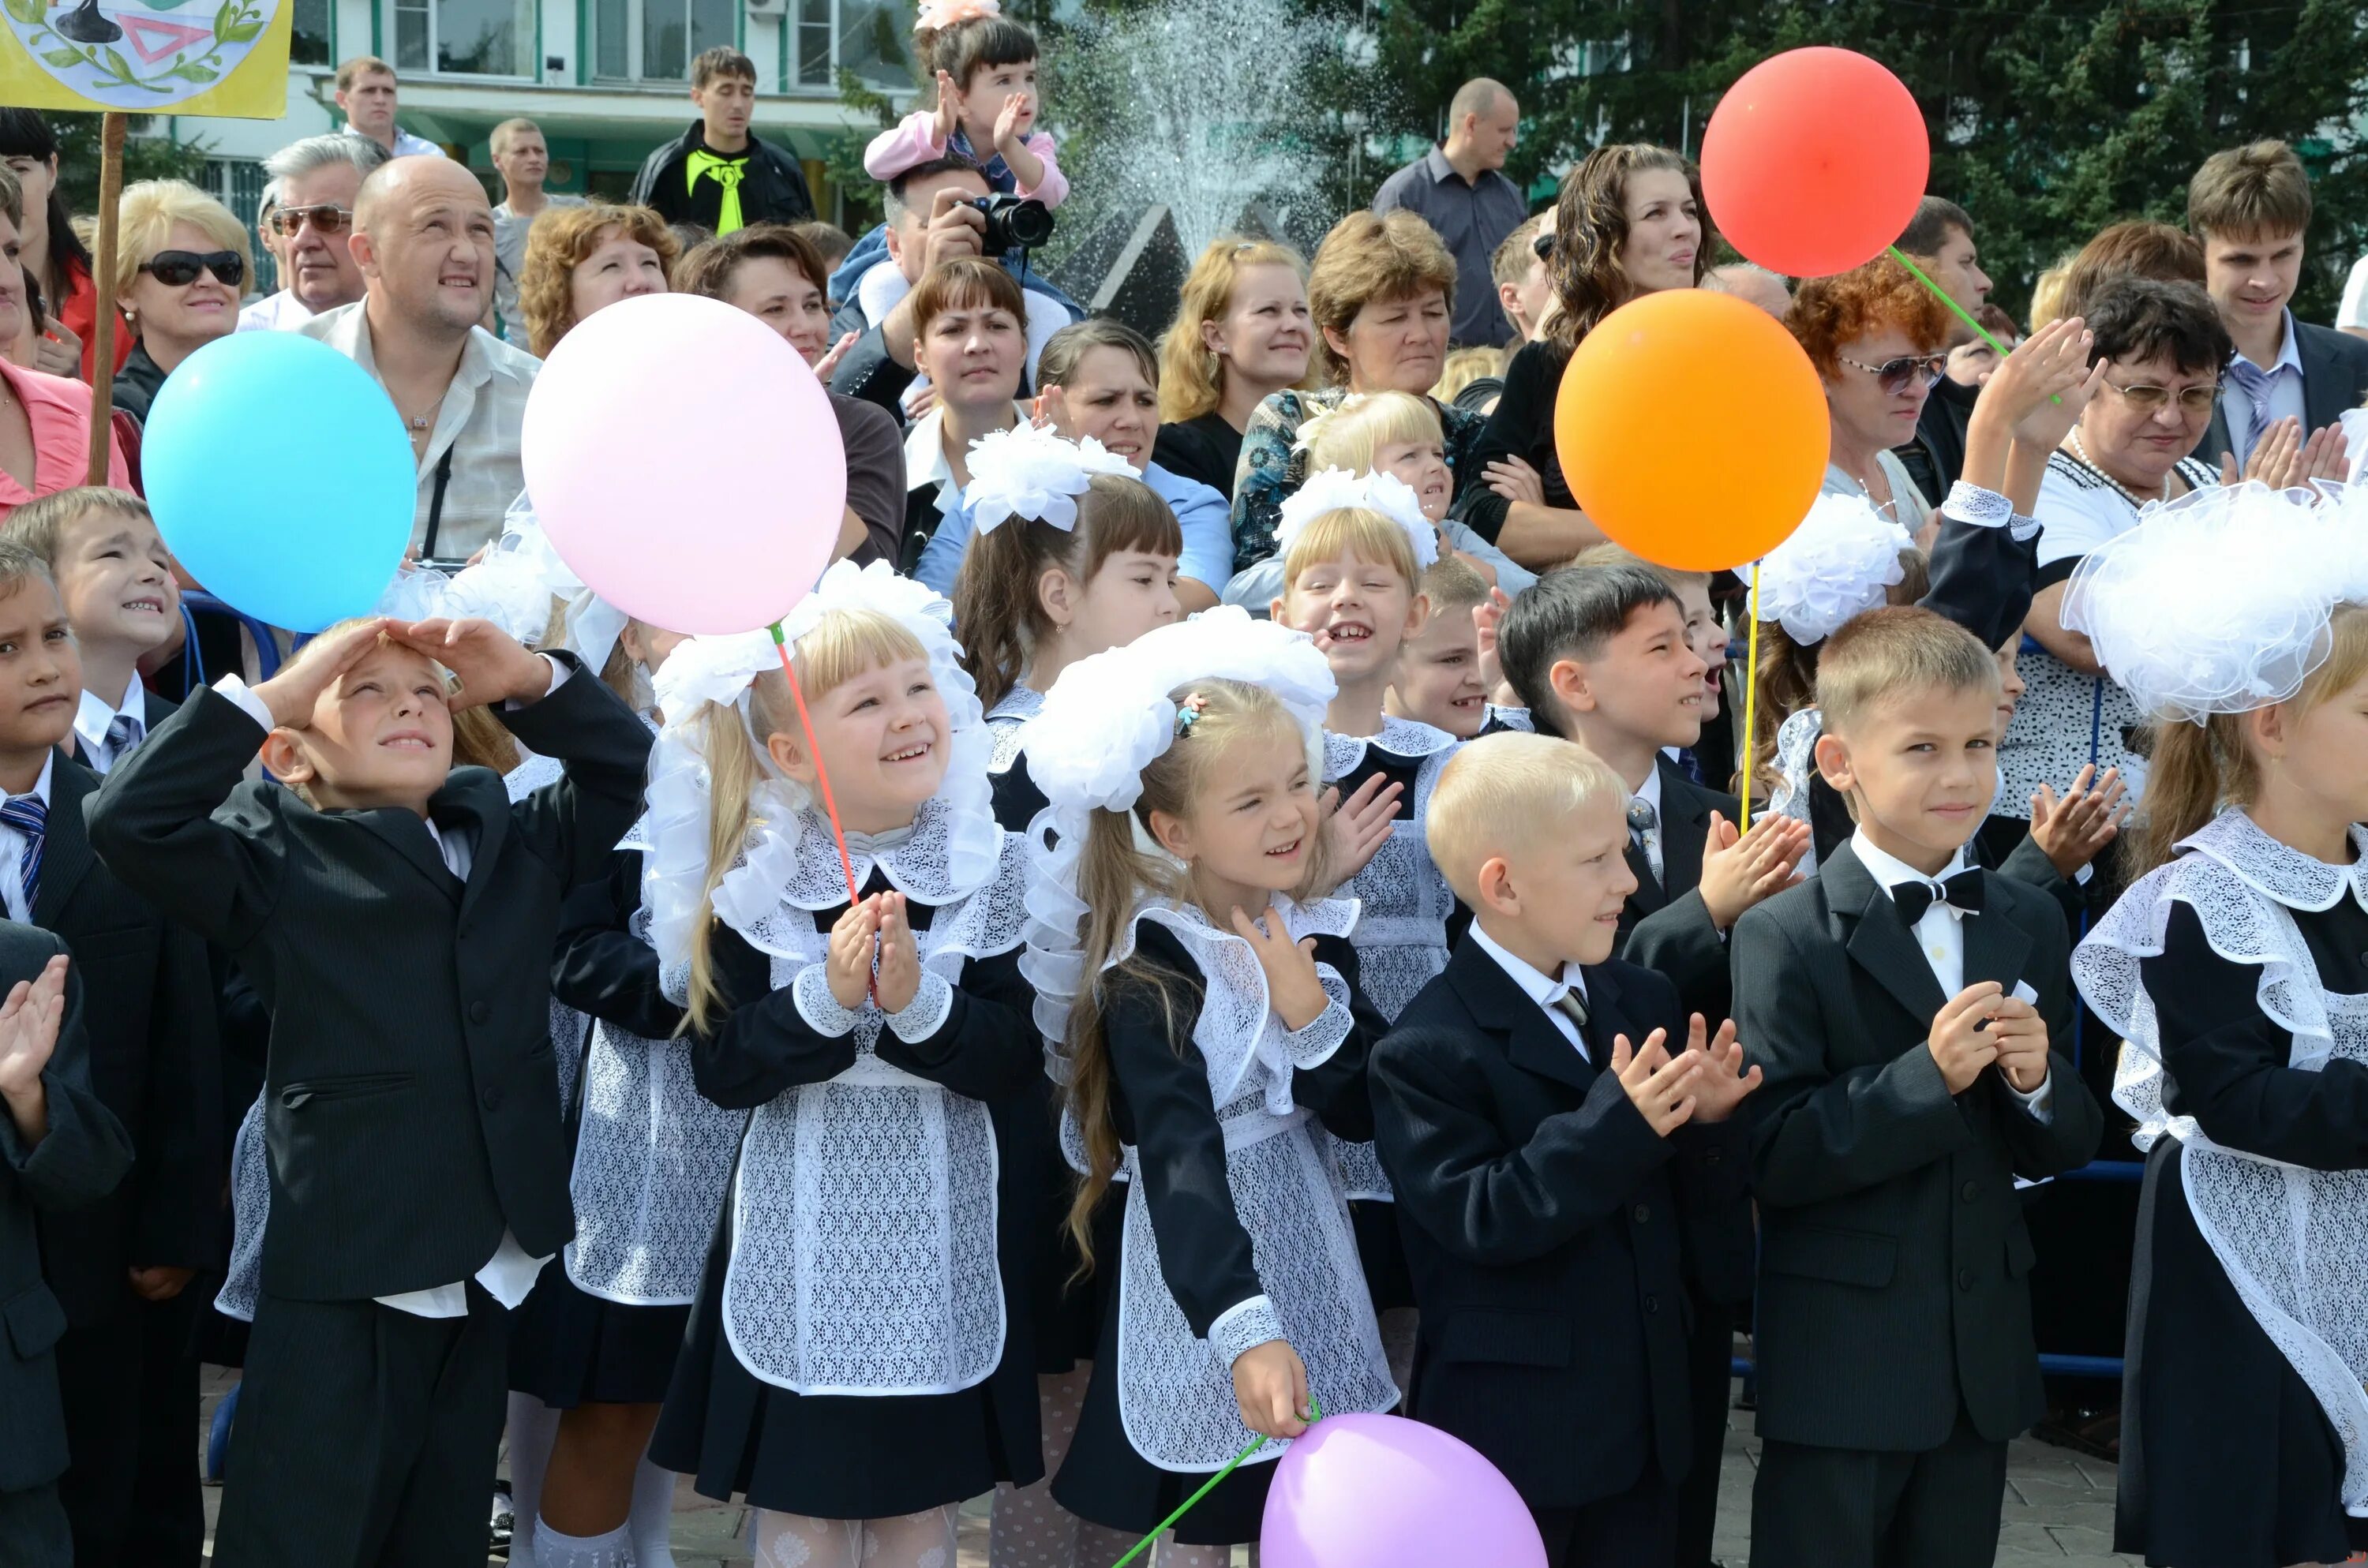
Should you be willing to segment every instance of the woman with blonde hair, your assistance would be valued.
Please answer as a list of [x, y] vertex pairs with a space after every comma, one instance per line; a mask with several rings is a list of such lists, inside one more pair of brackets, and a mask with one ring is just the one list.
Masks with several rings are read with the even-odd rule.
[[1153, 458], [1161, 467], [1233, 497], [1245, 429], [1260, 403], [1275, 392], [1307, 388], [1314, 337], [1308, 301], [1306, 264], [1297, 252], [1280, 243], [1238, 236], [1222, 236], [1203, 252], [1182, 286], [1178, 314], [1159, 341], [1160, 420]]
[[643, 207], [593, 204], [551, 210], [531, 229], [518, 282], [519, 308], [529, 327], [530, 351], [545, 358], [573, 326], [602, 307], [626, 298], [667, 291], [667, 273], [680, 253], [680, 245], [659, 215]]
[[235, 330], [243, 290], [253, 266], [246, 228], [226, 207], [197, 187], [181, 180], [144, 180], [124, 188], [119, 208], [118, 302], [136, 339], [115, 378], [113, 404], [144, 421], [162, 381], [196, 349]]

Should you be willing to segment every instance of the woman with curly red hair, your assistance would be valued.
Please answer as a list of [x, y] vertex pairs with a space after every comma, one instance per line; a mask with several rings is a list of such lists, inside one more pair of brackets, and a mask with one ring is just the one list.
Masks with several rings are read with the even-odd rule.
[[667, 274], [680, 253], [680, 245], [657, 213], [643, 207], [594, 204], [550, 210], [532, 225], [518, 282], [519, 308], [528, 324], [531, 353], [545, 358], [573, 326], [600, 308], [625, 298], [667, 291]]
[[1802, 283], [1786, 321], [1825, 383], [1831, 421], [1831, 451], [1824, 492], [1862, 496], [1913, 534], [1924, 529], [1934, 502], [1921, 494], [1893, 449], [1913, 441], [1927, 398], [1946, 368], [1950, 316], [1945, 304], [1914, 279], [1899, 263], [1885, 256], [1849, 272]]

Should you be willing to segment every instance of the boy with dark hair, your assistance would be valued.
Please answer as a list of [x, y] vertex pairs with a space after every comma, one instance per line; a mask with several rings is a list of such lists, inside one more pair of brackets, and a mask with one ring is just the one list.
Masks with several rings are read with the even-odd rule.
[[[112, 774], [89, 812], [92, 841], [116, 872], [234, 957], [271, 1015], [266, 1090], [271, 1215], [216, 1549], [218, 1561], [265, 1567], [465, 1562], [485, 1547], [485, 1493], [504, 1418], [507, 1317], [573, 1230], [550, 1018], [549, 965], [564, 896], [608, 872], [610, 849], [638, 815], [651, 734], [620, 699], [566, 654], [532, 655], [484, 620], [366, 621], [331, 628], [268, 681], [202, 689]], [[488, 704], [525, 745], [564, 763], [562, 780], [513, 803], [497, 775], [452, 764], [453, 709]], [[257, 750], [277, 783], [243, 778]]]
[[[1964, 312], [1976, 314], [1985, 305], [1993, 282], [1980, 268], [1971, 218], [1962, 206], [1941, 197], [1926, 196], [1896, 244]], [[1944, 378], [1934, 384], [1919, 416], [1915, 439], [1897, 452], [1922, 494], [1936, 498], [1946, 495], [1964, 472], [1968, 425], [1979, 388]], [[1952, 312], [1950, 347], [1976, 339], [1976, 335]]]
[[703, 51], [692, 62], [690, 96], [701, 117], [681, 137], [651, 152], [636, 177], [628, 200], [657, 211], [669, 224], [691, 224], [719, 236], [756, 222], [803, 222], [815, 216], [812, 197], [800, 164], [790, 152], [757, 138], [749, 129], [756, 99], [757, 71], [753, 60], [734, 48], [722, 45]]
[[213, 983], [203, 946], [95, 860], [83, 811], [99, 778], [61, 749], [74, 734], [85, 680], [74, 627], [44, 561], [19, 543], [0, 540], [0, 900], [9, 919], [52, 932], [77, 956], [93, 1089], [129, 1135], [135, 1164], [113, 1192], [86, 1207], [43, 1215], [40, 1235], [46, 1278], [65, 1316], [55, 1356], [73, 1464], [60, 1483], [81, 1564], [147, 1563], [200, 1551], [203, 1528], [199, 1480], [187, 1442], [199, 1403], [195, 1364], [187, 1355], [197, 1301], [181, 1298], [193, 1275], [221, 1263], [221, 1079]]
[[1848, 801], [1858, 829], [1806, 881], [1745, 915], [1734, 931], [1739, 1030], [1767, 1078], [1754, 1103], [1753, 1165], [1761, 1230], [1756, 1348], [1761, 1455], [1750, 1530], [1755, 1568], [1988, 1568], [1997, 1549], [2008, 1439], [2029, 1426], [2044, 1405], [2027, 1277], [2034, 1260], [2014, 1179], [2056, 1176], [2091, 1159], [2102, 1131], [2098, 1103], [2051, 1041], [2069, 1035], [2068, 929], [2060, 905], [2039, 888], [1967, 865], [1965, 849], [1995, 794], [1999, 667], [1975, 636], [1929, 610], [1905, 606], [1865, 612], [1827, 640], [1817, 671], [1818, 770]]
[[2214, 416], [2194, 455], [2208, 463], [2233, 453], [2241, 465], [2272, 423], [2296, 419], [2305, 434], [2339, 424], [2344, 412], [2368, 400], [2368, 343], [2295, 320], [2288, 305], [2299, 280], [2313, 204], [2308, 176], [2294, 151], [2282, 141], [2265, 140], [2212, 154], [2192, 176], [2188, 191], [2188, 226], [2203, 248], [2207, 289], [2237, 348]]
[[1728, 1025], [1713, 1038], [1663, 976], [1612, 958], [1616, 915], [1636, 878], [1623, 862], [1625, 790], [1611, 769], [1577, 745], [1541, 734], [1498, 733], [1471, 742], [1441, 772], [1425, 819], [1433, 858], [1474, 919], [1443, 971], [1413, 998], [1372, 1057], [1377, 1143], [1393, 1185], [1420, 1318], [1410, 1414], [1474, 1445], [1506, 1473], [1537, 1517], [1552, 1568], [1669, 1568], [1679, 1541], [1679, 1485], [1700, 1461], [1683, 1299], [1704, 1276], [1748, 1283], [1751, 1245], [1745, 1125], [1729, 1115], [1758, 1085]]

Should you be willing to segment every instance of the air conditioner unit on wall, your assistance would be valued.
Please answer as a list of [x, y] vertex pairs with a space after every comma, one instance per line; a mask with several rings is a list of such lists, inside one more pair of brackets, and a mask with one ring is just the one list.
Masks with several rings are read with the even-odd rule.
[[752, 16], [766, 17], [778, 17], [786, 11], [786, 0], [746, 0], [747, 12]]

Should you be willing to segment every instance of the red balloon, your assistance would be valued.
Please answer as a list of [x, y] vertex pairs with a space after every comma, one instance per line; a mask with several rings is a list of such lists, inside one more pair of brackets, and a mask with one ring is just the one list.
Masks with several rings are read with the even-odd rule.
[[1780, 53], [1746, 73], [1723, 97], [1705, 127], [1700, 165], [1705, 199], [1717, 230], [1745, 258], [1793, 278], [1821, 277], [1848, 271], [1881, 255], [1905, 230], [1925, 192], [1931, 155], [1923, 115], [1904, 84], [1883, 64], [1851, 51], [1816, 46]]

